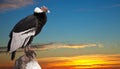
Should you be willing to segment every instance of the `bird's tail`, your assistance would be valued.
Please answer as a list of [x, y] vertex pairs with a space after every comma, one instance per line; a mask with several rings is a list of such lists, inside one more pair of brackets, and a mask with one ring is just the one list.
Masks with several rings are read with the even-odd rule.
[[8, 41], [7, 52], [11, 51], [10, 50], [10, 47], [12, 39], [10, 37], [9, 43]]
[[[11, 45], [10, 47], [12, 39], [10, 37], [9, 43], [8, 41], [7, 52], [11, 51], [10, 50]], [[16, 52], [17, 51], [13, 51], [11, 54], [11, 60], [14, 60]]]
[[11, 55], [11, 60], [14, 60], [16, 52], [17, 51], [13, 51]]

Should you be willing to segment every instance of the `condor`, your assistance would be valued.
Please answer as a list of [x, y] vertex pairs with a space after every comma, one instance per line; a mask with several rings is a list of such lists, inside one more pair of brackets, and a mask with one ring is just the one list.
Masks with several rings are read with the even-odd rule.
[[43, 27], [46, 23], [47, 19], [46, 13], [49, 12], [48, 8], [44, 6], [42, 7], [37, 7], [34, 9], [34, 13], [33, 14], [26, 17], [18, 22], [14, 27], [10, 33], [9, 38], [10, 36], [10, 39], [8, 43], [8, 46], [7, 51], [11, 53], [11, 60], [13, 60], [15, 56], [16, 50], [20, 48], [28, 48], [32, 41], [35, 36], [39, 34]]

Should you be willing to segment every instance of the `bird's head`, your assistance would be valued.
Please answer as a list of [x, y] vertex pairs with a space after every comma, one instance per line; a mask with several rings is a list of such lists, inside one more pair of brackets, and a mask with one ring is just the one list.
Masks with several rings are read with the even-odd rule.
[[40, 13], [45, 12], [46, 13], [50, 13], [50, 12], [46, 6], [41, 6], [43, 7], [36, 7], [34, 10], [35, 13]]
[[40, 9], [44, 12], [50, 13], [50, 12], [46, 6], [42, 6]]

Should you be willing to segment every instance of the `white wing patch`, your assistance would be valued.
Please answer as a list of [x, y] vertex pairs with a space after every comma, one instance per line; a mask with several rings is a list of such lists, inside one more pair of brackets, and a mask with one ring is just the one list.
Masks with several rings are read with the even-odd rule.
[[30, 38], [30, 37], [35, 35], [35, 28], [31, 28], [33, 29], [29, 29], [25, 31], [17, 33], [13, 32], [12, 41], [11, 42], [10, 49], [10, 53], [14, 51], [23, 46], [23, 43], [25, 47], [28, 42]]

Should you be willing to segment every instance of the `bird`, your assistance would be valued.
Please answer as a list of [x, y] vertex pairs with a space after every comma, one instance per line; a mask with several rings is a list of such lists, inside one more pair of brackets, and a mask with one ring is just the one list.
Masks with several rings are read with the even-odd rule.
[[22, 19], [14, 26], [9, 35], [9, 39], [10, 38], [8, 42], [7, 48], [7, 52], [11, 53], [11, 60], [14, 60], [17, 49], [21, 48], [25, 48], [23, 49], [28, 48], [29, 50], [30, 45], [32, 42], [34, 37], [40, 33], [43, 27], [46, 23], [47, 21], [47, 17], [46, 13], [48, 12], [49, 14], [49, 11], [47, 7], [45, 6], [41, 6], [43, 7], [37, 7], [34, 9], [34, 13], [30, 15], [29, 15]]

